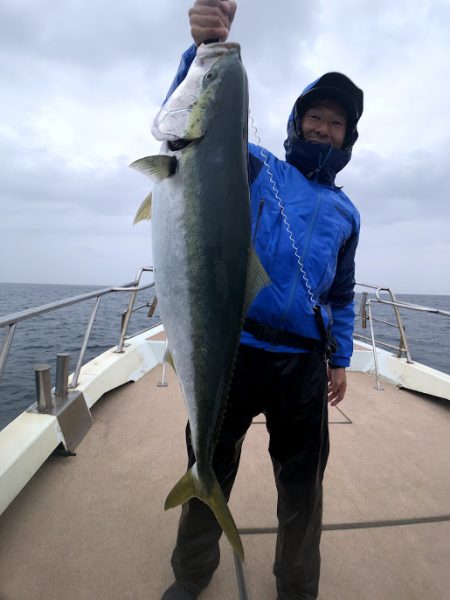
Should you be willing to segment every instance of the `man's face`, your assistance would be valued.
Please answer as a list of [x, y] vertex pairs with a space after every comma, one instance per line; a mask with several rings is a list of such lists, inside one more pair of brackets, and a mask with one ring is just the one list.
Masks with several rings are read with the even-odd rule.
[[304, 138], [307, 142], [316, 143], [330, 144], [339, 149], [341, 149], [346, 135], [347, 121], [346, 113], [342, 106], [336, 102], [331, 100], [325, 100], [312, 105], [305, 113], [301, 120], [301, 125]]

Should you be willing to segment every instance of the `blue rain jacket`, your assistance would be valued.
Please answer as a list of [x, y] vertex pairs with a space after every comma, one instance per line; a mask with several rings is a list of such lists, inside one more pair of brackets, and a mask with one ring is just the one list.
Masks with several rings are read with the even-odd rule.
[[[295, 106], [288, 120], [288, 136], [285, 142], [286, 161], [281, 160], [264, 148], [249, 143], [249, 172], [253, 242], [261, 261], [272, 281], [271, 285], [262, 290], [250, 307], [247, 317], [275, 328], [311, 338], [321, 339], [313, 309], [314, 304], [320, 304], [324, 323], [337, 343], [337, 349], [330, 361], [333, 366], [344, 367], [349, 365], [353, 347], [355, 263], [355, 253], [358, 241], [360, 224], [359, 213], [345, 193], [334, 184], [334, 175], [350, 161], [352, 146], [357, 136], [356, 126], [345, 149], [340, 151], [328, 145], [307, 143], [297, 135], [295, 123]], [[260, 341], [244, 330], [240, 343], [270, 351], [281, 352], [303, 352], [299, 349]], [[183, 54], [178, 71], [167, 96], [166, 100], [184, 79], [196, 54], [196, 48], [194, 44]], [[304, 276], [295, 252], [294, 244], [304, 266]], [[278, 191], [279, 201], [270, 179], [269, 170]], [[281, 204], [292, 235], [290, 235], [281, 210]], [[304, 90], [303, 95], [314, 86], [315, 82]], [[313, 297], [308, 293], [309, 284]]]

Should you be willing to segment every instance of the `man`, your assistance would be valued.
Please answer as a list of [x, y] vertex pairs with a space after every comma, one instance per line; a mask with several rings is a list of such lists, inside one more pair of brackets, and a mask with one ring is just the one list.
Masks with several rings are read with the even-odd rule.
[[[286, 161], [282, 161], [263, 148], [249, 144], [249, 175], [251, 198], [253, 243], [272, 283], [259, 294], [249, 310], [242, 335], [236, 369], [213, 465], [217, 477], [228, 500], [237, 471], [242, 443], [254, 416], [264, 412], [270, 437], [269, 450], [273, 465], [278, 494], [278, 532], [274, 570], [279, 600], [312, 599], [317, 597], [320, 569], [319, 547], [322, 521], [322, 480], [329, 452], [327, 401], [336, 406], [343, 398], [346, 388], [346, 373], [352, 351], [354, 260], [359, 232], [359, 214], [349, 199], [334, 183], [335, 176], [350, 160], [352, 147], [358, 136], [356, 126], [363, 109], [363, 93], [346, 76], [339, 73], [327, 73], [308, 87], [297, 100], [288, 121], [288, 136], [285, 142]], [[176, 580], [163, 595], [163, 600], [194, 600], [208, 584], [219, 563], [219, 539], [222, 531], [210, 509], [196, 498], [182, 506], [176, 546], [171, 559]], [[185, 77], [199, 44], [210, 39], [226, 40], [236, 9], [236, 3], [224, 0], [197, 0], [189, 12], [192, 36], [195, 44], [184, 54], [169, 96]], [[190, 467], [195, 462], [188, 425], [186, 437]]]

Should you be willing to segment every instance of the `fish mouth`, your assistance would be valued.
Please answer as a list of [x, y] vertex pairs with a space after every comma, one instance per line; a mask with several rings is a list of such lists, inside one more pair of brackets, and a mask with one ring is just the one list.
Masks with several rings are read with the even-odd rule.
[[195, 141], [181, 138], [178, 139], [172, 140], [167, 141], [167, 146], [170, 151], [179, 151], [184, 149]]
[[175, 109], [167, 110], [163, 107], [155, 118], [151, 130], [154, 137], [160, 141], [165, 141], [172, 145], [174, 150], [181, 150], [195, 140], [203, 136], [203, 131], [197, 131], [193, 132], [189, 131], [189, 124], [194, 106], [194, 101], [186, 107]]

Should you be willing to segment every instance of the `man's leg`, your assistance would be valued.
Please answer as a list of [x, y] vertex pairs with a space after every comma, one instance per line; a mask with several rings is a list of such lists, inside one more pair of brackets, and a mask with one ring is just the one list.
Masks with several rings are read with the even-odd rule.
[[328, 456], [329, 446], [327, 415], [327, 377], [325, 361], [314, 353], [300, 354], [288, 359], [284, 354], [274, 360], [275, 372], [274, 376], [273, 399], [266, 407], [267, 424], [270, 435], [270, 450], [278, 492], [278, 531], [274, 569], [279, 600], [311, 600], [317, 597], [320, 572], [320, 553], [319, 549], [322, 521], [322, 480]]
[[[238, 468], [243, 440], [254, 416], [263, 410], [257, 407], [260, 399], [252, 383], [255, 378], [255, 373], [262, 371], [258, 359], [263, 352], [242, 345], [239, 352], [235, 373], [220, 434], [219, 441], [215, 450], [213, 468], [227, 500], [229, 498]], [[206, 504], [195, 498], [182, 506], [176, 545], [172, 555], [172, 565], [176, 581], [186, 589], [195, 593], [207, 586], [220, 561], [219, 542], [222, 530], [211, 510]], [[189, 467], [196, 461], [191, 443], [189, 425], [186, 432]]]

